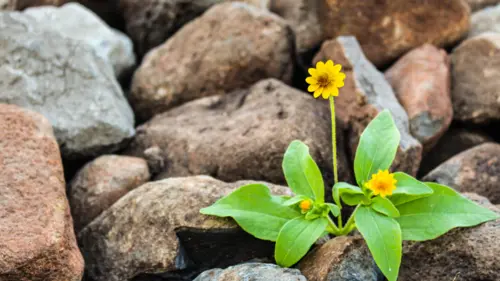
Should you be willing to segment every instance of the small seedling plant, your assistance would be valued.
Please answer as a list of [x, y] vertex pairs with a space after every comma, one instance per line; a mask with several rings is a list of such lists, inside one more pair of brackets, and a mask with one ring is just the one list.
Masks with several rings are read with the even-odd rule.
[[[337, 181], [336, 141], [334, 97], [338, 96], [338, 88], [342, 87], [345, 76], [340, 71], [340, 67], [329, 60], [327, 63], [319, 63], [308, 72], [312, 75], [306, 80], [310, 85], [308, 89], [315, 96], [330, 99], [332, 119], [333, 165], [335, 183], [332, 190], [333, 202], [325, 202], [325, 186], [320, 169], [310, 155], [308, 146], [301, 141], [295, 140], [289, 146], [284, 156], [282, 168], [288, 185], [295, 195], [294, 197], [272, 195], [269, 188], [264, 184], [250, 184], [241, 187], [206, 208], [201, 209], [201, 213], [222, 217], [232, 217], [244, 230], [257, 238], [276, 242], [274, 255], [277, 263], [284, 267], [290, 267], [299, 261], [319, 238], [329, 234], [336, 236], [347, 235], [356, 229], [361, 233], [377, 265], [389, 281], [397, 281], [402, 255], [402, 242], [406, 240], [413, 241], [424, 241], [434, 239], [457, 227], [470, 227], [500, 217], [495, 213], [469, 200], [451, 188], [437, 183], [421, 182], [406, 173], [389, 171], [394, 160], [400, 143], [400, 134], [389, 111], [383, 111], [372, 120], [361, 135], [354, 160], [354, 170], [356, 185]], [[344, 223], [341, 211], [343, 204], [354, 207], [352, 214]]]

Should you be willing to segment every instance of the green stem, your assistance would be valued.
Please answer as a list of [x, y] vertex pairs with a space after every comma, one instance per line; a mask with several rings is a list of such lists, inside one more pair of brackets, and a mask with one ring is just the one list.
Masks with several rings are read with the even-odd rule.
[[331, 233], [332, 234], [336, 236], [340, 236], [339, 235], [341, 231], [339, 229], [331, 219], [330, 217], [327, 217], [329, 225], [329, 226], [331, 229], [332, 230]]
[[336, 125], [335, 110], [334, 97], [330, 96], [331, 119], [332, 131], [332, 143], [333, 163], [334, 181], [335, 185], [338, 181], [337, 157], [336, 136]]
[[358, 205], [353, 212], [348, 220], [346, 224], [343, 228], [340, 229], [340, 235], [346, 235], [352, 231], [355, 227], [355, 225], [354, 216], [356, 212], [360, 205]]

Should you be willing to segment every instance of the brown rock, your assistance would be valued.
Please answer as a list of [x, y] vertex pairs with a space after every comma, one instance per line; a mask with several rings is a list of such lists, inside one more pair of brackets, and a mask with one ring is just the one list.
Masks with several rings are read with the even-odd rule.
[[240, 265], [232, 266], [226, 269], [212, 269], [204, 272], [192, 281], [263, 281], [267, 280], [278, 281], [307, 281], [307, 279], [301, 274], [299, 270], [290, 268], [282, 268], [274, 264], [256, 263], [246, 263]]
[[129, 191], [143, 184], [148, 181], [150, 176], [147, 162], [143, 159], [134, 157], [111, 155], [106, 155], [98, 158], [84, 166], [73, 179], [70, 185], [70, 191], [69, 198], [71, 207], [71, 211], [75, 222], [75, 228], [79, 230], [88, 224], [96, 217]]
[[486, 143], [465, 151], [453, 157], [436, 168], [423, 178], [426, 181], [434, 181], [452, 187], [461, 192], [473, 192], [486, 197], [495, 204], [500, 203], [500, 144], [494, 143]]
[[70, 211], [65, 192], [65, 184], [59, 148], [48, 120], [41, 115], [12, 105], [0, 104], [0, 247], [0, 280], [13, 281], [80, 281], [83, 273], [83, 260], [76, 244]]
[[481, 124], [496, 120], [500, 120], [500, 92], [497, 90], [500, 85], [500, 43], [500, 34], [494, 33], [485, 33], [469, 39], [468, 39], [455, 49], [451, 55], [452, 71], [452, 98], [454, 113], [454, 118], [457, 120]]
[[[247, 89], [220, 96], [209, 97], [188, 103], [157, 116], [139, 128], [136, 137], [126, 153], [144, 158], [157, 165], [150, 167], [152, 171], [161, 171], [157, 179], [179, 176], [205, 174], [229, 182], [245, 179], [262, 180], [279, 184], [285, 182], [282, 170], [283, 155], [291, 141], [298, 139], [309, 145], [311, 154], [320, 167], [324, 176], [332, 182], [331, 139], [330, 114], [327, 102], [316, 100], [311, 96], [294, 89], [277, 80], [270, 79], [262, 81]], [[345, 181], [350, 180], [350, 168], [345, 156], [342, 136], [340, 127], [338, 136], [339, 148], [339, 178]]]
[[409, 52], [390, 68], [386, 71], [385, 76], [387, 80], [393, 88], [399, 101], [406, 111], [409, 117], [410, 133], [424, 145], [424, 151], [429, 151], [446, 131], [450, 125], [453, 115], [450, 92], [450, 70], [448, 57], [446, 51], [437, 48], [430, 44], [426, 44]]
[[[199, 210], [210, 205], [223, 196], [231, 192], [236, 188], [250, 182], [225, 183], [206, 176], [184, 178], [171, 178], [160, 181], [148, 183], [131, 191], [93, 221], [79, 233], [79, 238], [86, 260], [86, 274], [95, 281], [119, 281], [128, 280], [142, 273], [154, 273], [167, 272], [184, 269], [188, 270], [193, 264], [201, 268], [226, 267], [229, 260], [232, 264], [260, 257], [272, 256], [274, 243], [259, 240], [241, 231], [231, 219], [202, 215]], [[288, 187], [270, 186], [275, 194], [291, 195]]]
[[341, 35], [353, 35], [358, 39], [368, 59], [377, 66], [386, 65], [406, 52], [425, 43], [430, 43], [441, 47], [446, 46], [451, 46], [465, 35], [469, 27], [469, 8], [463, 0], [418, 1], [398, 0], [320, 0], [322, 4], [319, 10], [320, 22], [324, 29], [325, 38], [334, 38]]
[[165, 43], [148, 54], [134, 76], [130, 99], [132, 105], [140, 118], [146, 119], [173, 107], [198, 98], [225, 93], [240, 88], [247, 87], [264, 78], [273, 77], [289, 82], [291, 78], [293, 45], [293, 36], [285, 21], [272, 13], [244, 3], [223, 3], [213, 7], [202, 16], [186, 25]]
[[495, 5], [500, 3], [500, 0], [465, 0], [470, 7], [472, 11], [476, 11], [486, 7], [489, 6]]
[[374, 261], [369, 250], [361, 236], [341, 236], [333, 239], [315, 249], [305, 256], [299, 264], [300, 271], [306, 276], [308, 281], [376, 281], [384, 278]]
[[377, 70], [365, 57], [358, 43], [354, 37], [339, 37], [339, 38], [325, 42], [319, 52], [315, 57], [313, 63], [330, 59], [337, 63], [341, 64], [346, 75], [345, 86], [340, 89], [340, 94], [336, 99], [337, 116], [347, 125], [349, 138], [350, 155], [354, 156], [361, 134], [371, 120], [379, 113], [385, 109], [390, 111], [401, 134], [401, 142], [392, 170], [403, 171], [416, 176], [421, 161], [422, 147], [420, 143], [409, 134], [409, 127], [408, 116], [403, 108], [399, 103], [389, 83], [385, 80], [384, 75]]

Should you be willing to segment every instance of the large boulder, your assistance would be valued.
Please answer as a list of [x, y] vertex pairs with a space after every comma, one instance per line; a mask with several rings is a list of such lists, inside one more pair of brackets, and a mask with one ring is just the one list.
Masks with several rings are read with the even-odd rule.
[[[240, 186], [251, 182], [225, 183], [206, 176], [182, 178], [171, 178], [146, 184], [129, 192], [93, 221], [79, 233], [79, 241], [86, 260], [86, 273], [93, 281], [126, 281], [136, 277], [136, 280], [152, 280], [155, 273], [167, 276], [170, 271], [173, 275], [181, 270], [185, 272], [191, 270], [224, 267], [256, 258], [272, 257], [274, 243], [257, 239], [241, 230], [231, 219], [202, 215], [199, 211]], [[273, 194], [291, 195], [288, 188], [270, 185]]]
[[318, 61], [332, 60], [336, 63], [341, 64], [346, 75], [345, 86], [340, 89], [340, 95], [335, 98], [337, 116], [347, 125], [349, 138], [347, 142], [350, 149], [350, 155], [354, 157], [361, 134], [371, 120], [378, 114], [385, 109], [390, 111], [401, 134], [401, 141], [395, 161], [392, 167], [393, 170], [404, 171], [415, 176], [418, 171], [422, 155], [422, 146], [410, 133], [408, 116], [404, 109], [399, 103], [394, 92], [382, 73], [377, 70], [365, 57], [360, 46], [355, 38], [342, 36], [325, 42], [313, 61], [314, 65]]
[[293, 65], [293, 34], [284, 20], [270, 12], [245, 3], [222, 3], [213, 7], [200, 17], [186, 25], [166, 42], [148, 54], [134, 76], [130, 97], [131, 103], [140, 118], [146, 119], [173, 107], [198, 98], [226, 93], [235, 89], [247, 87], [262, 79], [271, 77], [290, 82]]
[[39, 114], [13, 105], [0, 104], [0, 238], [0, 280], [80, 281], [83, 273], [83, 259], [76, 243], [70, 210], [66, 197], [63, 170], [59, 149], [49, 121]]
[[117, 82], [111, 66], [94, 52], [93, 48], [79, 41], [63, 37], [58, 32], [51, 32], [39, 27], [37, 21], [31, 17], [17, 12], [1, 12], [0, 20], [0, 58], [3, 62], [0, 66], [0, 102], [22, 106], [43, 114], [51, 122], [64, 157], [69, 158], [87, 157], [119, 148], [121, 144], [134, 135], [134, 115]]
[[[296, 139], [303, 141], [310, 147], [310, 152], [322, 171], [328, 182], [332, 183], [331, 131], [328, 103], [314, 98], [273, 79], [268, 79], [257, 83], [249, 89], [241, 90], [225, 95], [203, 98], [186, 104], [159, 115], [138, 128], [138, 133], [126, 152], [126, 154], [147, 158], [153, 172], [158, 174], [157, 179], [179, 176], [205, 174], [229, 182], [245, 179], [260, 180], [276, 183], [285, 183], [282, 168], [283, 156], [290, 142]], [[340, 125], [338, 130], [339, 178], [347, 182], [350, 178], [350, 168], [344, 152], [342, 131]]]
[[204, 272], [192, 281], [271, 281], [308, 281], [297, 269], [283, 268], [273, 264], [255, 263], [248, 263], [229, 267], [225, 269], [212, 269]]
[[469, 25], [469, 8], [463, 0], [417, 1], [399, 0], [320, 0], [322, 4], [319, 10], [320, 23], [323, 27], [325, 37], [332, 38], [342, 35], [353, 35], [358, 39], [368, 59], [377, 66], [386, 65], [406, 52], [425, 43], [430, 43], [441, 47], [450, 46], [466, 35]]

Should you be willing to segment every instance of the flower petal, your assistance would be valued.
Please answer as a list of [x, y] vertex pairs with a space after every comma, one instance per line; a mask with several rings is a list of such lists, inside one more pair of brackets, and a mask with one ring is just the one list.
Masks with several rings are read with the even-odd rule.
[[317, 71], [321, 72], [325, 72], [326, 71], [325, 67], [326, 68], [324, 63], [322, 61], [318, 61], [320, 62], [317, 62], [316, 67]]
[[312, 84], [314, 85], [310, 85], [308, 88], [308, 92], [315, 92], [320, 86], [317, 84]]
[[325, 64], [325, 66], [329, 69], [333, 68], [334, 66], [334, 64], [332, 60], [328, 60]]
[[318, 71], [314, 68], [309, 68], [308, 71], [309, 74], [314, 77], [318, 75], [317, 72]]
[[325, 99], [328, 99], [330, 95], [330, 92], [326, 87], [322, 93], [322, 97]]
[[319, 87], [314, 93], [314, 97], [316, 98], [320, 96], [322, 93], [324, 89], [322, 88], [324, 87]]
[[305, 81], [309, 84], [318, 84], [318, 82], [316, 78], [312, 77], [307, 77]]
[[336, 80], [344, 80], [346, 77], [345, 73], [339, 72], [341, 73], [336, 74]]
[[340, 72], [342, 68], [343, 67], [339, 64], [336, 65], [332, 67], [334, 68], [332, 70], [336, 73]]
[[339, 89], [337, 87], [333, 86], [331, 91], [331, 95], [335, 97], [337, 97], [339, 94]]
[[334, 86], [340, 88], [344, 86], [344, 84], [345, 86], [344, 81], [340, 80], [336, 80], [334, 84]]

